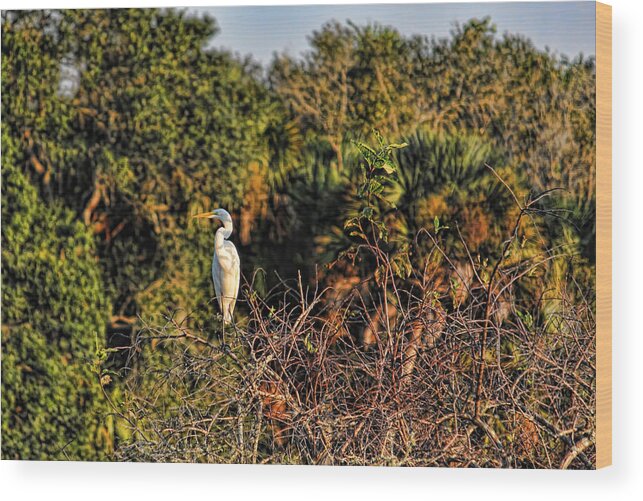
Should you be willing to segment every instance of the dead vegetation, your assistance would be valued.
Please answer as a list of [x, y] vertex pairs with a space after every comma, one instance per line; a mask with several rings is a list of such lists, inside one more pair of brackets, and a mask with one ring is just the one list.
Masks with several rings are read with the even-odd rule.
[[[454, 264], [433, 237], [432, 252], [442, 254], [452, 273], [449, 287], [437, 287], [428, 268], [403, 280], [395, 277], [389, 256], [374, 248], [386, 274], [341, 290], [284, 282], [264, 298], [254, 293], [252, 280], [242, 288], [247, 318], [226, 332], [212, 333], [212, 326], [191, 325], [190, 314], [168, 319], [160, 329], [148, 325], [134, 336], [125, 370], [119, 374], [127, 384], [126, 399], [111, 408], [129, 438], [117, 446], [117, 456], [124, 460], [477, 467], [556, 468], [594, 468], [595, 322], [592, 301], [564, 284], [558, 291], [544, 291], [528, 302], [514, 291], [531, 271], [567, 257], [552, 251], [518, 262], [503, 259], [538, 197], [520, 209], [514, 232], [509, 235], [499, 261], [488, 266], [487, 274], [476, 261]], [[154, 391], [142, 394], [139, 390], [152, 380]]]

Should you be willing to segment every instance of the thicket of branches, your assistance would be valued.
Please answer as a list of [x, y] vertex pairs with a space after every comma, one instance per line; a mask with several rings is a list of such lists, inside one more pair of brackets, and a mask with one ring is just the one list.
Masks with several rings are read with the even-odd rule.
[[[422, 300], [414, 297], [409, 308], [397, 308], [397, 323], [377, 328], [378, 339], [368, 351], [351, 337], [336, 338], [338, 329], [350, 329], [357, 321], [370, 322], [373, 313], [349, 300], [338, 306], [340, 314], [352, 318], [341, 323], [328, 320], [321, 295], [302, 300], [296, 290], [284, 294], [282, 309], [254, 303], [249, 326], [229, 333], [230, 344], [219, 344], [208, 335], [170, 320], [165, 326], [144, 328], [137, 338], [131, 361], [135, 367], [136, 352], [151, 342], [162, 342], [171, 362], [152, 368], [144, 365], [133, 369], [135, 376], [128, 378], [127, 400], [112, 411], [123, 420], [123, 435], [130, 437], [117, 448], [117, 460], [154, 461], [360, 465], [552, 468], [592, 468], [595, 463], [594, 436], [594, 352], [594, 319], [589, 307], [566, 303], [546, 327], [531, 331], [521, 321], [503, 327], [491, 322], [485, 344], [481, 344], [487, 322], [479, 319], [485, 306], [471, 306], [449, 314], [422, 309]], [[151, 391], [141, 392], [140, 381], [148, 377], [155, 379]], [[285, 305], [302, 304], [287, 310]]]

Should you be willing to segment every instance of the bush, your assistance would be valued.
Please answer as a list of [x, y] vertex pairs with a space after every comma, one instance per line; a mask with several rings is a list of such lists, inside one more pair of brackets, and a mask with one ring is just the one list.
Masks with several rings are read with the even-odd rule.
[[2, 346], [2, 459], [56, 459], [91, 460], [102, 459], [111, 446], [111, 435], [103, 420], [104, 405], [97, 376], [92, 371], [91, 362], [97, 346], [103, 343], [108, 307], [101, 284], [91, 233], [67, 211], [54, 204], [48, 206], [38, 198], [35, 189], [18, 169], [7, 160], [10, 140], [3, 136], [4, 165], [2, 171]]

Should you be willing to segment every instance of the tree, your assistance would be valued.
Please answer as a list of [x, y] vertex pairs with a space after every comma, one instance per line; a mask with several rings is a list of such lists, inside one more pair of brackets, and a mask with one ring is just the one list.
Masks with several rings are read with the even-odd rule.
[[346, 139], [359, 139], [369, 134], [372, 127], [387, 135], [404, 133], [408, 125], [418, 120], [421, 108], [418, 104], [419, 94], [410, 77], [412, 73], [414, 48], [418, 40], [404, 38], [393, 28], [374, 25], [359, 27], [349, 22], [348, 27], [335, 21], [326, 24], [309, 38], [311, 48], [301, 61], [284, 55], [276, 57], [270, 70], [271, 85], [284, 100], [298, 119], [304, 130], [309, 132], [309, 141], [313, 143], [320, 140], [331, 148], [335, 155], [338, 166], [342, 171], [347, 150]]
[[15, 164], [16, 144], [3, 132], [2, 205], [2, 346], [3, 350], [2, 371], [2, 455], [4, 459], [58, 459], [91, 460], [104, 459], [113, 445], [113, 431], [105, 418], [105, 403], [98, 378], [90, 366], [97, 350], [103, 346], [109, 307], [101, 281], [92, 234], [71, 212], [57, 204], [46, 204], [38, 198], [37, 191]]

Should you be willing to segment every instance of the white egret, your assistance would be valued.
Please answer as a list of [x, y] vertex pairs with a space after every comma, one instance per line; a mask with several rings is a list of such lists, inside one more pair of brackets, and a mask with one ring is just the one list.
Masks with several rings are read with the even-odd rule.
[[223, 315], [224, 323], [232, 323], [233, 313], [238, 293], [240, 278], [240, 261], [238, 253], [233, 243], [227, 240], [233, 232], [232, 216], [225, 210], [220, 208], [213, 211], [197, 214], [192, 218], [208, 218], [220, 221], [223, 225], [215, 233], [212, 267], [212, 277], [219, 306]]

